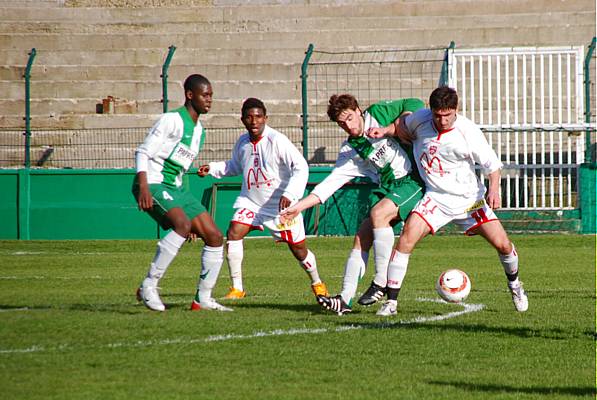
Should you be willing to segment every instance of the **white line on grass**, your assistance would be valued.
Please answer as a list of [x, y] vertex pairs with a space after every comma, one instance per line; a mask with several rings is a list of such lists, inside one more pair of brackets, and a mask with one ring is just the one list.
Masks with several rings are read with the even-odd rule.
[[[481, 311], [486, 306], [483, 304], [471, 304], [461, 303], [457, 305], [464, 307], [462, 310], [429, 317], [417, 317], [412, 319], [375, 323], [367, 325], [346, 325], [335, 328], [306, 328], [278, 329], [270, 331], [257, 331], [250, 334], [234, 334], [212, 335], [200, 338], [179, 338], [130, 342], [119, 342], [96, 346], [77, 346], [65, 344], [59, 346], [53, 347], [32, 346], [28, 348], [20, 349], [0, 349], [0, 354], [32, 353], [37, 352], [65, 351], [83, 349], [112, 348], [124, 348], [147, 347], [166, 345], [207, 343], [212, 342], [219, 342], [235, 340], [242, 340], [267, 337], [300, 335], [305, 334], [338, 333], [349, 331], [365, 329], [386, 329], [406, 325], [440, 321], [453, 318], [470, 313]], [[427, 302], [436, 302], [448, 304], [442, 300], [423, 298], [417, 298], [416, 301]]]

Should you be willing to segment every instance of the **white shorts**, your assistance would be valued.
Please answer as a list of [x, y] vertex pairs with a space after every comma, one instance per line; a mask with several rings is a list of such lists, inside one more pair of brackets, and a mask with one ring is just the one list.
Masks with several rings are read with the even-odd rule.
[[251, 230], [259, 230], [263, 231], [265, 226], [269, 230], [272, 236], [276, 241], [280, 241], [292, 244], [298, 244], [304, 241], [306, 238], [302, 214], [299, 214], [295, 219], [288, 223], [284, 224], [280, 222], [278, 217], [270, 217], [272, 216], [257, 213], [246, 208], [241, 208], [236, 210], [230, 222], [250, 226]]
[[417, 214], [427, 223], [433, 235], [442, 227], [452, 222], [459, 226], [466, 235], [473, 235], [472, 231], [484, 223], [498, 219], [493, 210], [489, 207], [484, 199], [479, 200], [463, 213], [459, 214], [448, 214], [442, 211], [436, 202], [426, 194], [417, 204], [412, 212]]

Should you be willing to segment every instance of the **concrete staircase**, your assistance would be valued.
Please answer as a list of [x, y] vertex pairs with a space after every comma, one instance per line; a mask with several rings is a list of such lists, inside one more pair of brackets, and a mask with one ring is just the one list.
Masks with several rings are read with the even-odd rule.
[[[35, 1], [0, 0], [0, 128], [23, 127], [24, 81], [22, 77], [29, 49], [35, 47], [38, 54], [32, 70], [32, 126], [48, 128], [79, 128], [148, 126], [161, 111], [161, 67], [170, 45], [177, 46], [169, 73], [169, 96], [172, 106], [179, 104], [182, 96], [181, 83], [189, 73], [204, 73], [213, 83], [216, 101], [208, 118], [208, 125], [223, 127], [238, 126], [238, 109], [243, 98], [255, 96], [266, 100], [276, 124], [287, 126], [300, 124], [300, 67], [307, 46], [312, 43], [320, 50], [397, 48], [447, 46], [452, 39], [458, 47], [484, 46], [565, 45], [587, 44], [595, 33], [595, 2], [591, 0], [510, 0], [497, 2], [492, 0], [354, 1], [313, 2], [309, 1], [163, 1], [179, 7], [146, 7], [157, 1], [104, 1], [129, 7], [79, 7], [103, 2], [57, 0]], [[96, 115], [96, 104], [107, 96], [115, 96], [132, 105], [125, 111], [134, 114]]]
[[[22, 130], [24, 126], [24, 70], [31, 47], [38, 52], [31, 72], [32, 128], [37, 129], [145, 128], [150, 126], [162, 111], [161, 67], [171, 44], [177, 47], [170, 67], [168, 91], [171, 109], [182, 103], [182, 82], [190, 73], [202, 73], [212, 81], [216, 100], [211, 111], [204, 119], [208, 128], [240, 128], [239, 111], [242, 99], [252, 96], [262, 98], [268, 107], [272, 127], [299, 127], [301, 123], [300, 67], [310, 42], [320, 51], [445, 47], [453, 40], [460, 47], [587, 45], [595, 34], [595, 0], [426, 0], [370, 1], [265, 0], [0, 0], [0, 129]], [[114, 114], [97, 114], [97, 105], [108, 96], [115, 96], [124, 105]]]

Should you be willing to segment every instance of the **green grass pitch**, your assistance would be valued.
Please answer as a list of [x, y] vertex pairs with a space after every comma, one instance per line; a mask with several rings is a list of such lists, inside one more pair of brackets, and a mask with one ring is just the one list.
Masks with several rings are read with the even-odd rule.
[[[4, 399], [489, 399], [595, 399], [595, 387], [595, 236], [561, 235], [513, 235], [521, 260], [521, 278], [529, 295], [530, 309], [525, 313], [515, 313], [497, 255], [482, 239], [451, 236], [427, 237], [414, 252], [400, 297], [398, 317], [385, 319], [374, 315], [378, 307], [364, 308], [354, 304], [354, 314], [339, 316], [321, 310], [313, 298], [307, 277], [283, 245], [275, 245], [270, 238], [245, 241], [244, 279], [248, 297], [239, 301], [221, 301], [235, 309], [230, 313], [188, 311], [199, 272], [200, 244], [186, 244], [161, 283], [163, 299], [169, 309], [163, 313], [151, 312], [135, 301], [134, 292], [143, 277], [155, 250], [155, 241], [0, 241], [0, 396]], [[352, 242], [350, 238], [311, 238], [308, 243], [318, 258], [320, 273], [333, 294], [340, 290], [344, 263]], [[441, 270], [456, 266], [468, 272], [473, 284], [467, 307], [437, 302], [434, 283]], [[221, 299], [230, 283], [225, 263], [214, 296]], [[373, 270], [371, 262], [358, 291], [368, 287]]]

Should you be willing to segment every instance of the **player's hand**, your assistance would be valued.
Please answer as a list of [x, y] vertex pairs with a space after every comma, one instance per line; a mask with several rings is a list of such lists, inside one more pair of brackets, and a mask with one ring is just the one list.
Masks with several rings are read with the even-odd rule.
[[210, 168], [209, 165], [201, 165], [198, 170], [196, 174], [200, 177], [204, 177], [208, 175], [209, 173]]
[[148, 188], [142, 186], [139, 193], [138, 200], [138, 208], [143, 211], [148, 211], [152, 209], [153, 207], [153, 199], [151, 194]]
[[279, 203], [279, 211], [280, 211], [284, 210], [290, 206], [291, 202], [289, 199], [284, 196], [281, 196]]
[[486, 197], [486, 199], [488, 206], [494, 210], [500, 209], [501, 205], [501, 196], [499, 192], [497, 191], [488, 190]]
[[279, 215], [280, 217], [280, 221], [283, 223], [287, 223], [295, 219], [300, 213], [300, 212], [296, 206], [291, 206], [281, 211]]
[[390, 135], [391, 133], [390, 129], [387, 127], [379, 127], [375, 128], [370, 128], [366, 131], [366, 135], [369, 137], [374, 138], [382, 138], [387, 135]]
[[191, 231], [187, 236], [186, 238], [186, 242], [191, 243], [197, 241], [198, 237], [199, 236], [195, 233]]

